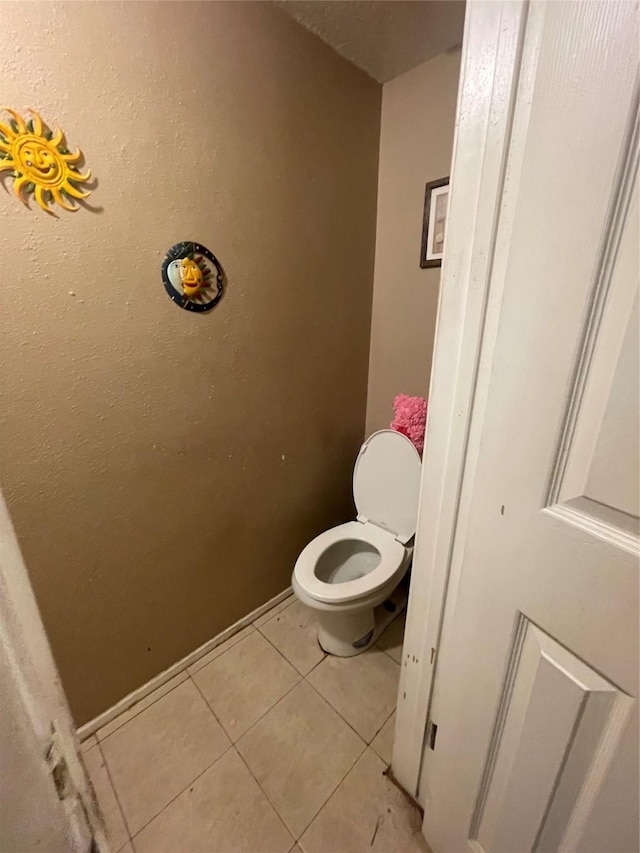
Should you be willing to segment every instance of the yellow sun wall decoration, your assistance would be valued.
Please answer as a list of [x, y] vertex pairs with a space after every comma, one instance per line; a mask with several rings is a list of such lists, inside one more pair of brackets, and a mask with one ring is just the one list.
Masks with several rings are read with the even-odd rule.
[[13, 192], [28, 207], [28, 202], [24, 194], [33, 193], [39, 206], [48, 213], [53, 213], [49, 206], [53, 201], [68, 211], [77, 211], [78, 205], [72, 200], [85, 198], [91, 193], [77, 186], [89, 180], [92, 173], [81, 174], [76, 165], [82, 156], [81, 150], [71, 152], [66, 148], [65, 135], [58, 127], [54, 132], [45, 125], [40, 115], [33, 110], [29, 110], [32, 117], [26, 121], [16, 111], [6, 107], [1, 107], [11, 118], [8, 124], [0, 121], [0, 172], [11, 171], [14, 177]]

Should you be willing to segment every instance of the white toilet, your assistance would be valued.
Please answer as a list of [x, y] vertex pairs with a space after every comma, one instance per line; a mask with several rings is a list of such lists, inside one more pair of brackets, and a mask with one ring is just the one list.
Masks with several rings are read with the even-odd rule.
[[353, 478], [353, 492], [358, 519], [327, 530], [309, 543], [297, 558], [292, 577], [292, 589], [300, 601], [318, 612], [318, 640], [325, 652], [340, 656], [353, 656], [370, 647], [389, 623], [406, 604], [406, 592], [397, 589], [411, 562], [416, 526], [420, 483], [421, 459], [414, 445], [407, 437], [393, 430], [383, 430], [373, 434], [362, 446], [356, 460]]

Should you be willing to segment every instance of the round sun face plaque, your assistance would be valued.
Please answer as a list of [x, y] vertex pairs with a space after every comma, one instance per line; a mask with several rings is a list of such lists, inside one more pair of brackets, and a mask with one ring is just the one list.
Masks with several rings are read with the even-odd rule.
[[52, 214], [51, 204], [56, 203], [67, 211], [76, 212], [79, 208], [75, 200], [88, 198], [90, 191], [82, 188], [83, 184], [90, 180], [91, 172], [81, 173], [76, 163], [83, 157], [81, 150], [72, 152], [66, 148], [65, 134], [58, 128], [54, 131], [46, 125], [40, 115], [33, 110], [29, 111], [32, 117], [26, 120], [16, 111], [7, 107], [0, 108], [11, 116], [10, 122], [0, 121], [0, 172], [9, 171], [14, 178], [13, 189], [16, 196], [28, 207], [28, 195], [32, 192], [38, 205], [46, 212]]
[[222, 295], [223, 289], [223, 271], [218, 261], [211, 251], [197, 243], [186, 241], [174, 245], [167, 253], [162, 263], [162, 277], [165, 289], [172, 300], [181, 307], [187, 310], [199, 312], [208, 311], [216, 305]]

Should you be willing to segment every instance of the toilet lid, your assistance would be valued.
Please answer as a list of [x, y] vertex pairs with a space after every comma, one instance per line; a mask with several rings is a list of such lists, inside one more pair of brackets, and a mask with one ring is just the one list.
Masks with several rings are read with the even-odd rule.
[[390, 531], [405, 545], [416, 532], [421, 468], [421, 459], [413, 443], [404, 435], [394, 430], [383, 430], [375, 433], [363, 444], [355, 464], [353, 480], [353, 493], [359, 520], [373, 523]]

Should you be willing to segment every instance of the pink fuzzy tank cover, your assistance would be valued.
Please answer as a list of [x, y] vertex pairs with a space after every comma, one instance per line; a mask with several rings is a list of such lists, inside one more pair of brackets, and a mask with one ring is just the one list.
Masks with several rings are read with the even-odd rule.
[[394, 400], [394, 419], [390, 425], [391, 428], [407, 436], [414, 444], [421, 455], [423, 454], [427, 408], [427, 400], [421, 397], [398, 394]]

